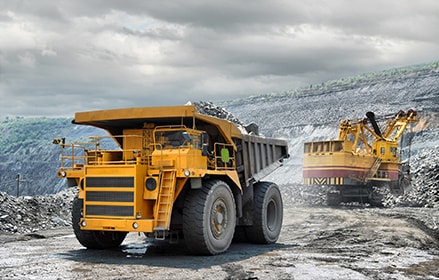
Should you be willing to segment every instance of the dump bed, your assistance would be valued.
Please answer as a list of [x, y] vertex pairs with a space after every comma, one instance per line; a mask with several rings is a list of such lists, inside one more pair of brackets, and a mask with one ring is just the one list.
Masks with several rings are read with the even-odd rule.
[[184, 125], [188, 127], [196, 128], [215, 127], [228, 143], [233, 143], [232, 137], [241, 138], [243, 133], [236, 125], [229, 121], [211, 116], [200, 114], [194, 105], [187, 105], [183, 106], [151, 107], [117, 109], [82, 112], [76, 113], [73, 123], [80, 124], [90, 125], [104, 129], [114, 136], [121, 135], [124, 129], [139, 129], [145, 127], [146, 124], [153, 124], [156, 126], [161, 126]]
[[286, 140], [262, 137], [253, 135], [244, 134], [242, 137], [243, 154], [244, 162], [246, 162], [245, 167], [245, 178], [248, 183], [250, 180], [258, 181], [269, 174], [282, 165], [283, 158], [289, 158], [288, 149], [288, 144]]

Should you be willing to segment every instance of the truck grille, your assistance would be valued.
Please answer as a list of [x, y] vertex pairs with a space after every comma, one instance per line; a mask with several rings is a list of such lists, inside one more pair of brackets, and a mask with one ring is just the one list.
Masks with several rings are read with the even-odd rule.
[[[119, 216], [130, 217], [134, 216], [134, 177], [87, 177], [85, 181], [86, 185], [85, 190], [85, 212], [86, 216]], [[126, 204], [117, 206], [118, 202]], [[121, 191], [114, 191], [115, 189], [119, 190]], [[125, 205], [128, 203], [133, 205]], [[113, 190], [109, 190], [111, 187]]]
[[132, 217], [134, 214], [134, 207], [132, 206], [112, 206], [92, 205], [88, 205], [86, 206], [87, 216], [127, 216]]
[[86, 183], [87, 187], [102, 188], [133, 188], [134, 186], [134, 177], [87, 177], [86, 179]]
[[91, 202], [89, 201], [104, 202], [106, 201], [111, 202], [133, 202], [134, 200], [134, 193], [132, 192], [111, 192], [105, 191], [101, 192], [93, 191], [90, 191], [86, 192], [86, 201]]

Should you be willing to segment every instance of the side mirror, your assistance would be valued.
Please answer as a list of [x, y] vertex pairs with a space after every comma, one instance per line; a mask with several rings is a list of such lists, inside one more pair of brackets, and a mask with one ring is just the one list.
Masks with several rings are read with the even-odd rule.
[[203, 143], [202, 146], [202, 156], [207, 156], [208, 154], [208, 147], [209, 147], [208, 143]]
[[188, 133], [187, 132], [183, 132], [182, 134], [185, 141], [190, 142], [192, 140]]

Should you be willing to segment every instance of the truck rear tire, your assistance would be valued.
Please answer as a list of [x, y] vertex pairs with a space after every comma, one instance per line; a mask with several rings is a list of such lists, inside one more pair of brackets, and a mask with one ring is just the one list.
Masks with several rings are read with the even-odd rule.
[[277, 241], [282, 227], [283, 215], [283, 204], [281, 194], [279, 188], [276, 184], [269, 182], [259, 182], [254, 185], [254, 202], [253, 221], [253, 225], [246, 228], [246, 234], [249, 241], [254, 243], [265, 244], [273, 243]]
[[232, 191], [226, 183], [220, 180], [212, 180], [204, 182], [202, 189], [196, 189], [190, 190], [187, 194], [183, 212], [183, 232], [186, 245], [190, 252], [197, 255], [215, 255], [225, 252], [229, 247], [233, 239], [236, 222], [236, 207]]
[[94, 231], [80, 229], [80, 220], [82, 217], [83, 200], [76, 197], [73, 202], [72, 211], [72, 224], [75, 235], [80, 244], [89, 249], [106, 249], [116, 247], [120, 245], [126, 237], [127, 233], [125, 232]]

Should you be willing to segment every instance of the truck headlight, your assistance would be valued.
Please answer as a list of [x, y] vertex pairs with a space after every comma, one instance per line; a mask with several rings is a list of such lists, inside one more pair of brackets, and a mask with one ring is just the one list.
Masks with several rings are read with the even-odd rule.
[[146, 189], [150, 191], [151, 191], [155, 190], [157, 186], [157, 181], [152, 177], [150, 177], [146, 180], [145, 185]]
[[190, 170], [185, 170], [184, 173], [185, 176], [188, 177], [190, 176]]

